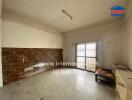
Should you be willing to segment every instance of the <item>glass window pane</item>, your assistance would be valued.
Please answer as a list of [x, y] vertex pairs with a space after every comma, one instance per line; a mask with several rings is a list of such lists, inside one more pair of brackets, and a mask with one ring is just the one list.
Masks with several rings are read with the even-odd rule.
[[86, 70], [95, 71], [96, 67], [96, 58], [86, 58]]
[[86, 56], [89, 57], [96, 57], [96, 43], [88, 43], [90, 44], [86, 44]]
[[85, 69], [85, 57], [77, 57], [77, 68]]
[[85, 44], [78, 44], [77, 47], [77, 56], [85, 56]]

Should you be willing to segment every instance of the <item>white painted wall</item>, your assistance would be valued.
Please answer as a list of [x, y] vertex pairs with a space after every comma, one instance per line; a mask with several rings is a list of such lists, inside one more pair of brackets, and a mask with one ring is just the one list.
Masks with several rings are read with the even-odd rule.
[[4, 86], [3, 85], [2, 70], [2, 62], [1, 53], [2, 41], [2, 31], [1, 30], [2, 30], [1, 26], [2, 22], [1, 21], [1, 17], [0, 19], [0, 87]]
[[43, 30], [39, 30], [39, 29], [27, 26], [23, 24], [12, 21], [7, 20], [3, 20], [2, 23], [2, 28], [3, 32], [2, 37], [2, 47], [10, 47], [27, 48], [62, 48], [62, 36], [60, 34], [56, 34], [48, 32], [44, 32]]
[[118, 20], [117, 22], [110, 22], [104, 23], [94, 26], [93, 26], [79, 30], [73, 32], [67, 33], [65, 34], [64, 43], [64, 60], [73, 61], [75, 61], [75, 46], [71, 44], [74, 43], [80, 43], [87, 42], [98, 41], [99, 43], [99, 59], [99, 63], [101, 67], [106, 67], [110, 68], [113, 63], [121, 63], [122, 61], [122, 46], [123, 48], [122, 41], [122, 32], [121, 27], [120, 29], [121, 24]]
[[126, 27], [124, 31], [124, 45], [123, 48], [124, 46], [123, 59], [124, 63], [128, 66], [132, 68], [132, 0], [129, 0], [128, 7], [128, 9], [125, 21], [126, 23]]
[[2, 0], [0, 0], [0, 87], [4, 86], [3, 85], [2, 70], [2, 63], [1, 54], [1, 50], [2, 38], [1, 39], [2, 32], [1, 23], [2, 25], [1, 18], [1, 10], [2, 4]]

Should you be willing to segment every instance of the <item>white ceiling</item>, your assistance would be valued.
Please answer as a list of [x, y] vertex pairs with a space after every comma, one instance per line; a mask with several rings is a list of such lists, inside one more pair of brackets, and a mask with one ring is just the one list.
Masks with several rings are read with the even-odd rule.
[[[53, 27], [59, 30], [59, 31], [66, 32], [90, 25], [102, 22], [103, 21], [116, 19], [110, 15], [110, 8], [115, 5], [119, 4], [125, 6], [127, 0], [3, 0], [3, 11], [9, 11], [16, 15], [21, 16], [26, 19], [27, 18], [36, 21], [36, 20], [42, 24], [48, 24]], [[61, 12], [62, 9], [65, 9], [73, 18], [73, 20], [70, 20], [69, 17], [68, 17]]]

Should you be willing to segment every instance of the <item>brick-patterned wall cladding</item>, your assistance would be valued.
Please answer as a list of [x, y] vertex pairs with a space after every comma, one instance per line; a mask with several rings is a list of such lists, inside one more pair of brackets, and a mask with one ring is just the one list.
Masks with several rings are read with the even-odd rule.
[[[33, 76], [35, 74], [31, 74], [31, 73], [35, 73], [36, 75], [37, 71], [38, 73], [54, 68], [59, 66], [49, 66], [48, 67], [44, 66], [43, 67], [39, 66], [39, 64], [42, 65], [41, 63], [50, 62], [54, 63], [55, 62], [62, 62], [63, 60], [63, 56], [62, 54], [63, 50], [61, 49], [54, 49], [38, 48], [2, 48], [2, 63], [3, 73], [3, 77], [4, 85], [9, 83], [14, 82], [27, 77], [29, 76]], [[35, 66], [37, 64], [38, 68], [32, 66]], [[26, 67], [29, 70], [25, 71]]]

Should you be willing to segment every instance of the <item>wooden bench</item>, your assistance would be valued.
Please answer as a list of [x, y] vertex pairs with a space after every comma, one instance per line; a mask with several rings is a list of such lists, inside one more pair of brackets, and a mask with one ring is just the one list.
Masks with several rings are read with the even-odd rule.
[[[98, 82], [98, 80], [102, 81], [111, 85], [114, 85], [115, 81], [115, 78], [113, 72], [112, 74], [112, 70], [102, 68], [98, 68], [97, 70], [96, 68], [95, 77], [95, 81]], [[100, 77], [102, 78], [99, 78]]]

